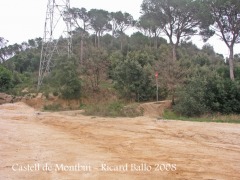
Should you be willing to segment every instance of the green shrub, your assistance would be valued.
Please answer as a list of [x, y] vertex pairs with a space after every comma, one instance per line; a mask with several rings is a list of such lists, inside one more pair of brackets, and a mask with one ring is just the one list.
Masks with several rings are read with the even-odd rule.
[[79, 79], [77, 78], [79, 77], [73, 77], [67, 81], [61, 88], [60, 91], [62, 95], [63, 98], [66, 99], [76, 99], [80, 98], [81, 90], [81, 83]]
[[87, 105], [85, 109], [85, 114], [87, 115], [104, 116], [108, 116], [113, 117], [122, 116], [122, 110], [124, 106], [121, 102], [112, 102], [108, 104], [97, 104]]
[[165, 111], [164, 109], [163, 118], [166, 119], [179, 119], [180, 118], [174, 111], [167, 109]]
[[199, 116], [207, 112], [208, 109], [204, 102], [205, 100], [205, 92], [204, 87], [205, 89], [205, 84], [204, 80], [198, 79], [196, 79], [192, 81], [187, 85], [182, 90], [178, 91], [177, 96], [178, 98], [174, 107], [174, 109], [176, 112], [185, 116], [191, 117], [192, 116]]
[[113, 72], [112, 74], [115, 85], [115, 87], [122, 96], [123, 97], [130, 99], [134, 99], [138, 101], [145, 101], [151, 99], [155, 96], [155, 83], [153, 83], [152, 78], [151, 78], [153, 74], [151, 64], [153, 60], [152, 56], [145, 52], [135, 51], [128, 53], [126, 60], [120, 60], [115, 62], [114, 67], [112, 71]]
[[143, 116], [144, 111], [141, 107], [141, 109], [138, 108], [139, 104], [135, 103], [130, 105], [124, 106], [123, 111], [124, 115], [127, 117], [134, 117]]
[[133, 105], [125, 106], [124, 103], [123, 103], [119, 101], [114, 101], [116, 102], [112, 102], [103, 104], [97, 104], [87, 105], [85, 108], [85, 115], [103, 116], [116, 117], [134, 117], [142, 115], [142, 111], [141, 113], [137, 108], [137, 105]]
[[0, 66], [0, 93], [1, 91], [3, 92], [7, 90], [13, 86], [13, 79], [11, 71], [10, 71], [4, 67], [2, 66]]
[[80, 98], [81, 92], [81, 82], [78, 76], [77, 68], [78, 66], [75, 58], [69, 58], [65, 56], [61, 56], [56, 62], [56, 65], [51, 73], [51, 76], [45, 79], [45, 86], [42, 90], [55, 93], [54, 94], [54, 95], [58, 95], [60, 94], [63, 99], [76, 99]]
[[56, 91], [54, 91], [53, 94], [54, 96], [58, 96], [60, 94]]
[[240, 87], [238, 82], [231, 81], [230, 79], [213, 78], [208, 81], [206, 85], [205, 100], [205, 104], [214, 112], [220, 112], [224, 114], [236, 113], [240, 114]]
[[62, 106], [59, 104], [52, 104], [48, 105], [45, 105], [43, 109], [46, 111], [58, 111], [62, 109]]
[[174, 111], [185, 116], [189, 116], [190, 117], [195, 116], [199, 116], [205, 113], [210, 112], [210, 113], [217, 112], [224, 114], [236, 113], [239, 114], [240, 112], [240, 86], [238, 82], [230, 81], [232, 80], [222, 78], [218, 76], [212, 76], [214, 77], [209, 77], [205, 79], [200, 77], [192, 79], [187, 85], [178, 92], [178, 99], [174, 107]]

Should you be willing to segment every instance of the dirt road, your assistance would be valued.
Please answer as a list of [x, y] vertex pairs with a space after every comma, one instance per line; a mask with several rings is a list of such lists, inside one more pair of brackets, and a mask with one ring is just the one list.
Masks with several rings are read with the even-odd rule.
[[0, 179], [75, 179], [240, 179], [240, 124], [203, 123], [157, 120], [153, 118], [144, 117], [134, 118], [110, 118], [88, 117], [81, 115], [80, 111], [54, 113], [46, 112], [39, 112], [22, 103], [0, 105]]

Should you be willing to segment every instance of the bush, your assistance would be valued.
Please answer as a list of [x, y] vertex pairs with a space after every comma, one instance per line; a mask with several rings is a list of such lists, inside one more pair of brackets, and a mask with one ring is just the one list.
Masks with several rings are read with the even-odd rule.
[[140, 112], [137, 110], [137, 106], [131, 105], [129, 106], [125, 106], [124, 103], [123, 103], [119, 101], [114, 101], [116, 102], [109, 102], [105, 104], [97, 104], [87, 105], [85, 108], [85, 115], [103, 116], [116, 117], [134, 117], [142, 115], [142, 112]]
[[205, 104], [214, 112], [220, 112], [224, 114], [236, 113], [240, 113], [240, 88], [239, 83], [232, 81], [229, 79], [214, 78], [210, 80], [209, 80], [206, 85], [205, 100]]
[[186, 87], [179, 91], [178, 90], [177, 96], [178, 98], [174, 107], [174, 111], [182, 115], [190, 117], [195, 116], [199, 116], [207, 112], [208, 110], [207, 106], [205, 104], [205, 92], [204, 87], [205, 89], [205, 84], [204, 80], [197, 79], [192, 81], [186, 86]]
[[43, 109], [46, 111], [58, 111], [62, 109], [62, 106], [59, 104], [52, 104], [48, 105], [45, 105]]
[[132, 52], [128, 54], [127, 58], [123, 61], [122, 60], [115, 63], [115, 66], [113, 70], [113, 77], [115, 85], [115, 87], [123, 97], [130, 99], [134, 99], [138, 101], [145, 101], [151, 99], [154, 95], [155, 97], [155, 84], [153, 84], [151, 77], [153, 74], [151, 64], [152, 60], [153, 62], [153, 57], [144, 52], [143, 52], [135, 51], [137, 52]]
[[67, 81], [61, 88], [60, 91], [62, 95], [63, 98], [66, 99], [79, 99], [81, 94], [81, 84], [79, 79], [77, 78], [79, 77], [73, 77]]
[[240, 86], [238, 82], [230, 81], [232, 80], [222, 78], [218, 76], [212, 76], [214, 77], [209, 77], [205, 79], [203, 78], [197, 78], [193, 79], [183, 88], [178, 92], [178, 99], [175, 106], [174, 105], [174, 110], [178, 113], [187, 116], [199, 116], [207, 112], [213, 113], [214, 112], [218, 112], [224, 114], [236, 113], [240, 114]]
[[78, 76], [77, 68], [78, 66], [75, 58], [70, 58], [70, 59], [64, 56], [59, 58], [56, 62], [56, 66], [55, 67], [51, 73], [51, 77], [50, 77], [46, 80], [50, 87], [47, 87], [56, 95], [61, 94], [61, 97], [65, 99], [76, 99], [80, 98], [81, 92], [81, 82]]
[[13, 85], [13, 80], [12, 73], [7, 69], [1, 66], [0, 67], [0, 91], [4, 92], [5, 91], [12, 87]]

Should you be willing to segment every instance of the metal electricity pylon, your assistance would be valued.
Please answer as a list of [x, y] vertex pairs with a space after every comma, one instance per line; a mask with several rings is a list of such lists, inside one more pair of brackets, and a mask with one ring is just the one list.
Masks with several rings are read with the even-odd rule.
[[48, 0], [46, 15], [44, 30], [44, 33], [42, 41], [42, 46], [40, 63], [38, 81], [38, 89], [39, 89], [43, 82], [44, 77], [49, 74], [49, 73], [54, 66], [54, 58], [59, 55], [67, 55], [68, 59], [71, 55], [72, 51], [72, 36], [71, 34], [72, 30], [71, 26], [72, 22], [72, 19], [70, 13], [68, 13], [70, 8], [70, 0]]

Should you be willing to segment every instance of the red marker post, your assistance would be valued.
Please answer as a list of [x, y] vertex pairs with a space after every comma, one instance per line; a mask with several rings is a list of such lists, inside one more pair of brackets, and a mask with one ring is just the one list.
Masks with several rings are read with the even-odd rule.
[[158, 101], [158, 72], [155, 73], [156, 82], [156, 86], [157, 88], [156, 93], [157, 103]]

